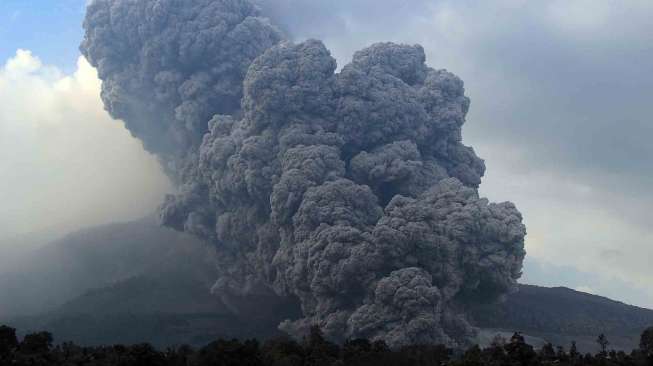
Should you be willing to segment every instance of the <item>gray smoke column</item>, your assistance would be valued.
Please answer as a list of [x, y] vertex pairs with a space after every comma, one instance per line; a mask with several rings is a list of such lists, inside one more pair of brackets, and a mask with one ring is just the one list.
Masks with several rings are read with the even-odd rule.
[[299, 302], [303, 316], [283, 322], [281, 328], [298, 336], [315, 323], [336, 341], [351, 337], [381, 338], [393, 346], [430, 342], [462, 345], [475, 333], [463, 314], [470, 303], [495, 300], [513, 290], [523, 267], [525, 226], [513, 203], [490, 203], [476, 192], [486, 167], [470, 147], [462, 145], [461, 129], [470, 104], [460, 79], [449, 72], [426, 67], [423, 48], [381, 42], [361, 51], [337, 74], [335, 61], [321, 42], [313, 40], [298, 44], [283, 41], [280, 33], [246, 0], [96, 0], [88, 9], [82, 52], [99, 69], [105, 103], [112, 116], [124, 119], [128, 128], [165, 161], [175, 163], [171, 172], [180, 183], [178, 195], [168, 197], [160, 212], [162, 224], [197, 235], [216, 246], [220, 276], [213, 289], [229, 304], [271, 294]]
[[86, 35], [80, 49], [92, 65], [96, 67], [103, 82], [101, 95], [107, 110], [112, 116], [123, 120], [132, 134], [143, 142], [145, 148], [159, 156], [167, 169], [175, 178], [186, 156], [195, 152], [207, 130], [206, 122], [216, 113], [235, 113], [239, 112], [243, 79], [251, 62], [268, 48], [282, 40], [280, 31], [259, 15], [259, 9], [246, 0], [94, 0], [88, 7], [84, 25]]

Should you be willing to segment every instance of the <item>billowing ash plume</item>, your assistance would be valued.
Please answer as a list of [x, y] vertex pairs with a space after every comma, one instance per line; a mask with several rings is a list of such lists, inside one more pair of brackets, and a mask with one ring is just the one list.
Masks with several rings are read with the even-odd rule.
[[239, 299], [272, 294], [300, 302], [303, 317], [283, 322], [281, 328], [297, 335], [317, 323], [331, 339], [361, 337], [384, 340], [393, 346], [429, 342], [460, 344], [475, 333], [464, 317], [465, 306], [475, 301], [491, 301], [513, 290], [522, 267], [525, 230], [520, 214], [511, 203], [494, 204], [478, 197], [477, 188], [486, 167], [471, 148], [462, 145], [461, 130], [469, 105], [461, 80], [449, 72], [427, 68], [422, 47], [380, 43], [354, 54], [353, 61], [336, 74], [336, 63], [322, 43], [312, 40], [297, 44], [282, 41], [280, 33], [246, 0], [96, 0], [88, 9], [82, 51], [99, 70], [105, 103], [111, 115], [125, 120], [128, 128], [165, 161], [174, 163], [171, 173], [180, 181], [180, 193], [165, 200], [160, 213], [163, 224], [202, 237], [216, 246], [221, 275], [214, 288], [227, 304], [237, 304]]
[[259, 15], [259, 10], [247, 0], [163, 0], [159, 1], [119, 0], [95, 0], [88, 7], [84, 25], [86, 36], [80, 48], [90, 63], [96, 67], [102, 81], [102, 98], [106, 108], [113, 117], [124, 120], [131, 133], [142, 141], [146, 149], [159, 155], [172, 174], [179, 170], [179, 160], [197, 149], [207, 128], [205, 123], [216, 113], [238, 113], [242, 94], [242, 82], [251, 62], [267, 49], [282, 39], [280, 31]]

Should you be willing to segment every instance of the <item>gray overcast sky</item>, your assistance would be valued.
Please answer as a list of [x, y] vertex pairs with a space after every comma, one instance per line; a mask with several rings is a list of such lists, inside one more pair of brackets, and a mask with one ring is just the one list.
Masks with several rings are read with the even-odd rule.
[[[488, 170], [480, 191], [494, 201], [511, 200], [522, 210], [528, 228], [527, 249], [529, 253], [523, 282], [568, 286], [653, 308], [653, 228], [653, 194], [649, 191], [653, 183], [653, 124], [652, 117], [653, 66], [653, 1], [556, 0], [544, 1], [310, 0], [260, 0], [265, 8], [299, 40], [309, 37], [323, 39], [342, 66], [355, 51], [377, 40], [423, 44], [431, 66], [450, 70], [464, 79], [472, 104], [463, 136], [487, 162]], [[153, 207], [167, 185], [151, 166], [151, 158], [137, 149], [128, 135], [116, 132], [105, 139], [108, 145], [124, 143], [132, 147], [121, 150], [133, 158], [114, 161], [112, 154], [103, 155], [117, 167], [101, 182], [114, 181], [114, 191], [92, 207], [104, 207], [104, 201], [117, 205], [123, 192], [127, 203], [141, 196], [140, 210]], [[67, 56], [71, 64], [64, 62], [51, 43], [60, 44], [62, 52], [70, 53], [70, 44], [76, 46], [82, 33], [70, 33], [70, 27], [82, 24], [79, 9], [85, 0], [67, 0], [66, 21], [49, 31], [55, 35], [61, 27], [61, 37], [44, 44], [34, 41], [33, 28], [48, 27], [48, 23], [33, 21], [13, 37], [1, 32], [0, 55], [12, 55], [18, 47], [27, 48], [61, 70], [74, 70], [74, 57]], [[11, 1], [2, 4], [5, 16], [34, 17], [35, 13], [21, 11], [21, 2]], [[127, 213], [118, 209], [105, 211], [91, 222], [115, 219]], [[39, 144], [57, 149], [60, 144], [69, 145], [74, 139], [40, 139]], [[111, 122], [99, 117], [86, 122], [107, 128]], [[19, 196], [3, 197], [3, 202], [20, 206]], [[83, 164], [93, 167], [97, 160], [92, 154]], [[10, 122], [0, 113], [0, 130]], [[0, 175], [14, 174], [0, 164]], [[9, 191], [8, 182], [0, 182], [0, 191]], [[85, 211], [79, 208], [70, 218], [78, 218]], [[0, 112], [7, 103], [4, 95], [0, 102]], [[72, 166], [59, 171], [76, 172]], [[133, 209], [127, 212], [133, 216], [141, 212]], [[139, 171], [131, 181], [125, 177]], [[3, 85], [0, 77], [0, 96]]]

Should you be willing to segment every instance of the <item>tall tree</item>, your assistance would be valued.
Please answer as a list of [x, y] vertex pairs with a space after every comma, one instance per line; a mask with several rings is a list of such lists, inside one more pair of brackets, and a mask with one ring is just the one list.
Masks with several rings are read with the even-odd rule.
[[7, 326], [0, 326], [0, 359], [7, 357], [12, 351], [16, 349], [18, 345], [18, 341], [16, 335], [16, 330]]
[[604, 358], [607, 354], [607, 347], [610, 343], [605, 335], [603, 333], [599, 335], [596, 341], [599, 345], [601, 350], [601, 354]]
[[653, 357], [653, 326], [652, 326], [648, 328], [642, 333], [640, 340], [640, 348], [643, 353], [648, 357]]

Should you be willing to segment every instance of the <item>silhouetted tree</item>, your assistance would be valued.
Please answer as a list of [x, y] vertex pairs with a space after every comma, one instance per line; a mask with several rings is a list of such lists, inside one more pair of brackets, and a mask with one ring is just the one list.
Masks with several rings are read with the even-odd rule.
[[6, 326], [0, 326], [0, 359], [8, 357], [18, 346], [18, 341], [16, 335], [16, 329]]
[[192, 357], [195, 352], [193, 348], [187, 345], [183, 345], [178, 347], [171, 347], [167, 349], [164, 355], [165, 360], [167, 366], [187, 366], [192, 358]]
[[318, 326], [312, 326], [308, 337], [304, 341], [307, 354], [306, 353], [305, 364], [308, 366], [327, 366], [333, 364], [338, 359], [340, 350], [338, 346], [330, 342], [325, 339], [321, 330]]
[[[513, 343], [517, 343], [522, 344], [520, 343], [525, 343], [525, 339], [521, 333], [522, 332], [515, 332], [511, 337], [510, 342]], [[496, 337], [495, 338], [496, 340]]]
[[596, 342], [598, 343], [601, 350], [601, 355], [604, 357], [608, 356], [607, 355], [607, 347], [610, 343], [607, 338], [604, 334], [600, 334], [597, 339]]
[[286, 336], [272, 339], [265, 342], [262, 348], [263, 360], [265, 365], [276, 366], [300, 366], [303, 364], [304, 356], [304, 350], [301, 345], [294, 340]]
[[[500, 334], [496, 334], [492, 339], [491, 343], [489, 344], [493, 347], [499, 347], [503, 348], [506, 344], [507, 342], [505, 338]], [[519, 333], [515, 333], [513, 336], [513, 337], [518, 334]]]
[[570, 348], [569, 355], [572, 359], [577, 359], [581, 356], [583, 356], [578, 352], [577, 348], [576, 341], [572, 341], [571, 344]]
[[71, 342], [65, 342], [57, 347], [56, 350], [64, 364], [77, 365], [81, 364], [83, 362], [84, 350], [82, 347], [76, 345]]
[[[653, 366], [653, 359], [647, 347], [651, 332], [642, 334], [642, 349], [635, 350], [629, 355], [621, 351], [612, 351], [595, 356], [591, 354], [580, 355], [573, 341], [568, 355], [562, 347], [555, 348], [550, 344], [545, 344], [537, 354], [520, 333], [515, 333], [507, 344], [501, 345], [497, 342], [485, 349], [474, 345], [464, 352], [453, 351], [442, 345], [413, 345], [390, 350], [384, 342], [361, 339], [348, 340], [341, 346], [327, 341], [316, 327], [300, 344], [287, 336], [269, 340], [260, 348], [258, 341], [218, 340], [198, 350], [188, 346], [175, 347], [160, 351], [147, 344], [89, 347], [82, 347], [67, 342], [52, 348], [52, 336], [45, 332], [30, 334], [19, 343], [14, 329], [0, 326], [0, 340], [4, 354], [0, 359], [0, 366], [307, 366], [312, 365], [327, 366]], [[607, 348], [607, 340], [603, 334], [601, 343]]]
[[488, 354], [487, 358], [494, 360], [500, 360], [502, 363], [506, 358], [506, 343], [505, 338], [498, 335], [493, 338], [490, 346], [483, 352]]
[[254, 340], [249, 340], [242, 343], [236, 339], [228, 341], [224, 340], [219, 340], [211, 343], [200, 350], [195, 363], [191, 365], [203, 366], [205, 365], [218, 366], [258, 366], [263, 365], [258, 342]]
[[39, 332], [26, 335], [22, 341], [19, 346], [20, 352], [26, 354], [40, 354], [48, 352], [52, 346], [53, 338], [51, 333], [47, 332]]
[[556, 358], [556, 355], [555, 350], [553, 346], [550, 342], [546, 342], [542, 347], [540, 351], [540, 355], [544, 360], [548, 361], [552, 360]]
[[640, 338], [640, 349], [644, 354], [645, 355], [650, 358], [653, 358], [653, 327], [648, 327], [642, 334]]
[[470, 348], [464, 353], [461, 361], [464, 366], [484, 366], [483, 358], [483, 354], [481, 348], [477, 345], [475, 345]]
[[449, 360], [450, 350], [442, 345], [415, 345], [411, 346], [407, 346], [400, 349], [399, 353], [403, 361], [410, 365], [421, 366], [445, 364]]
[[347, 340], [344, 344], [342, 348], [342, 358], [346, 365], [363, 365], [371, 361], [369, 359], [372, 354], [372, 344], [368, 340], [362, 339], [357, 339], [353, 340]]
[[388, 345], [382, 340], [377, 340], [372, 343], [372, 348], [374, 352], [379, 353], [385, 353], [390, 352], [390, 349]]
[[129, 347], [128, 353], [130, 362], [133, 362], [133, 365], [142, 365], [161, 366], [165, 366], [165, 360], [162, 354], [155, 349], [149, 344], [140, 344]]
[[511, 361], [520, 365], [529, 365], [535, 359], [537, 355], [532, 346], [528, 345], [525, 341], [525, 339], [521, 333], [517, 332], [511, 338], [510, 343], [506, 344], [505, 348], [508, 356]]

